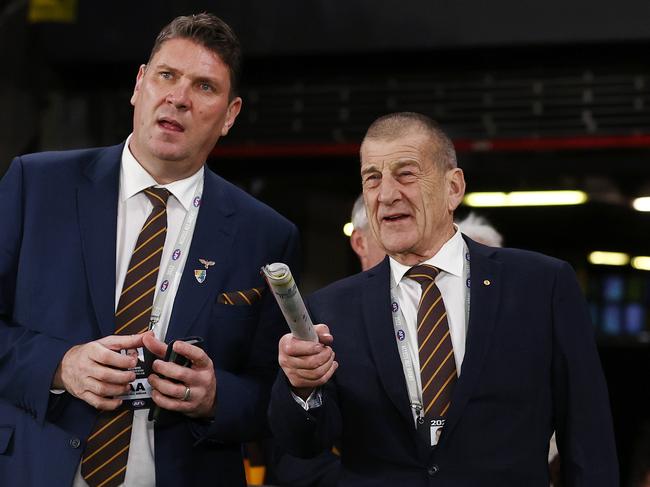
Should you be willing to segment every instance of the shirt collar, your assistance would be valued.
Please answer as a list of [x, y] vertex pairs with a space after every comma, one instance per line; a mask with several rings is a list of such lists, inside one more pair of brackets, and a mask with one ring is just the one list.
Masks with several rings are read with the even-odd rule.
[[[454, 223], [455, 232], [453, 236], [447, 241], [433, 257], [421, 263], [431, 265], [443, 271], [458, 277], [462, 277], [463, 265], [464, 242], [461, 233]], [[389, 257], [392, 278], [395, 286], [399, 284], [406, 273], [412, 266], [403, 265], [391, 257]]]
[[134, 157], [129, 148], [129, 143], [132, 133], [127, 139], [122, 152], [121, 165], [120, 188], [120, 201], [123, 202], [149, 187], [153, 186], [165, 188], [179, 201], [186, 211], [190, 209], [197, 182], [203, 177], [204, 171], [204, 165], [192, 175], [186, 178], [163, 185], [159, 185], [155, 180], [140, 164]]

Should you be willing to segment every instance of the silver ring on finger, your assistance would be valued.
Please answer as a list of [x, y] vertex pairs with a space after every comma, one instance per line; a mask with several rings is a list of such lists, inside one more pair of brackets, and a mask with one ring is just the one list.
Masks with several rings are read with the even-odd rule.
[[189, 401], [191, 396], [191, 391], [190, 387], [186, 386], [186, 388], [182, 399], [180, 400], [185, 401]]

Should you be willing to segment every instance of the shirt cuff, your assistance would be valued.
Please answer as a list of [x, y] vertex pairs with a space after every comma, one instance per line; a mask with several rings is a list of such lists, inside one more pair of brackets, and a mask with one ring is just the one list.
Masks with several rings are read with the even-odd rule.
[[58, 395], [62, 394], [67, 391], [64, 390], [66, 389], [50, 389], [50, 393], [52, 393]]
[[320, 407], [322, 404], [322, 395], [320, 389], [315, 389], [308, 397], [306, 401], [301, 398], [297, 395], [291, 391], [292, 396], [297, 403], [306, 411], [316, 408]]

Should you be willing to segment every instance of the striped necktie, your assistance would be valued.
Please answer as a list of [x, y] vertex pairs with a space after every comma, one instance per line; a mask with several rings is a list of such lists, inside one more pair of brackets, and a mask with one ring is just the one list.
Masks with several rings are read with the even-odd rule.
[[[150, 188], [143, 190], [153, 205], [153, 209], [142, 227], [132, 254], [115, 315], [115, 335], [130, 335], [142, 333], [148, 329], [159, 267], [166, 236], [167, 226], [166, 207], [169, 191], [163, 188]], [[109, 487], [121, 485], [125, 479], [133, 416], [133, 410], [122, 407], [114, 411], [101, 412], [87, 442], [81, 465], [81, 474], [90, 487]]]
[[445, 306], [440, 292], [434, 281], [439, 272], [438, 268], [425, 264], [412, 267], [405, 275], [418, 282], [422, 288], [422, 295], [418, 306], [417, 321], [417, 330], [422, 390], [423, 410], [426, 419], [443, 419], [450, 405], [452, 391], [457, 379], [457, 374], [452, 344]]

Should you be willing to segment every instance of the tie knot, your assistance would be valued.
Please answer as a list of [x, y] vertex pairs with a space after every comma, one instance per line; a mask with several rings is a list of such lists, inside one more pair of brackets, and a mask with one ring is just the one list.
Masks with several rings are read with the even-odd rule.
[[408, 272], [407, 270], [406, 276], [416, 281], [421, 285], [429, 282], [434, 281], [439, 272], [439, 269], [433, 266], [426, 264], [424, 264], [413, 266]]
[[163, 188], [150, 187], [146, 189], [145, 188], [144, 192], [152, 203], [154, 207], [165, 208], [167, 203], [168, 198], [170, 193], [167, 189]]

